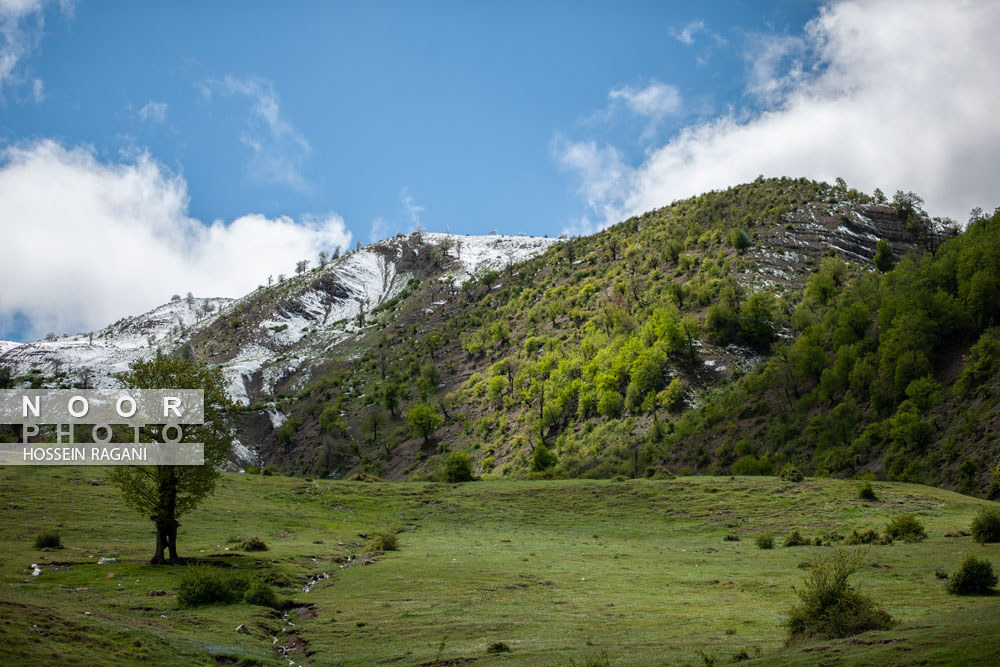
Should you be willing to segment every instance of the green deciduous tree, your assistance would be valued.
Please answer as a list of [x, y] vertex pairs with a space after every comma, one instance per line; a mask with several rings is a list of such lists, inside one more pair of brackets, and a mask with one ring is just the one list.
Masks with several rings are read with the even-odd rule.
[[[221, 371], [217, 368], [208, 368], [178, 357], [159, 356], [154, 359], [134, 362], [128, 372], [115, 376], [125, 387], [139, 389], [202, 389], [204, 393], [204, 424], [184, 426], [184, 441], [204, 443], [204, 464], [194, 466], [163, 465], [153, 466], [116, 466], [112, 470], [108, 480], [118, 487], [125, 503], [153, 521], [156, 529], [156, 546], [149, 564], [179, 564], [183, 562], [177, 551], [178, 518], [193, 509], [207, 496], [213, 492], [220, 473], [219, 468], [231, 457], [233, 436], [227, 419], [233, 406], [225, 391]], [[139, 437], [144, 442], [162, 441], [161, 426], [141, 427]]]
[[425, 445], [430, 437], [441, 423], [443, 419], [432, 406], [424, 403], [418, 403], [412, 407], [407, 413], [407, 419], [415, 434], [423, 437]]

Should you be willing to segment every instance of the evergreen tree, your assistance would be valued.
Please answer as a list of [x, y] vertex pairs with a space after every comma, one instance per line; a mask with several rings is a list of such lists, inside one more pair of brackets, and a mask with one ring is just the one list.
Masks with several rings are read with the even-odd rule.
[[883, 238], [876, 243], [876, 252], [874, 256], [874, 263], [877, 270], [882, 273], [890, 271], [895, 265], [895, 259], [891, 244], [887, 239]]

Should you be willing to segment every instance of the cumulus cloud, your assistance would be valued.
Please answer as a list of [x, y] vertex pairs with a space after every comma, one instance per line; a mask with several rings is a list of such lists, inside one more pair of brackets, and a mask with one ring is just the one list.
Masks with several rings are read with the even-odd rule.
[[163, 122], [166, 120], [168, 105], [164, 102], [149, 101], [138, 111], [138, 115], [143, 121], [158, 122]]
[[11, 330], [14, 318], [19, 315], [31, 322], [25, 338], [36, 338], [49, 330], [68, 333], [96, 329], [126, 315], [145, 311], [167, 301], [172, 294], [191, 291], [198, 296], [239, 296], [266, 282], [268, 274], [290, 273], [298, 260], [315, 257], [319, 251], [349, 247], [351, 234], [336, 214], [297, 220], [249, 214], [227, 223], [220, 221], [204, 224], [189, 215], [186, 183], [145, 154], [128, 163], [103, 163], [87, 148], [67, 148], [48, 140], [4, 150], [0, 172], [0, 216], [5, 251], [0, 273], [0, 330]]
[[933, 2], [901, 3], [890, 0], [846, 0], [824, 6], [798, 39], [785, 36], [762, 37], [750, 47], [760, 62], [752, 61], [748, 71], [747, 94], [762, 103], [760, 110], [735, 109], [722, 116], [684, 128], [663, 145], [649, 147], [640, 165], [622, 165], [613, 146], [598, 146], [591, 141], [562, 142], [556, 159], [577, 172], [589, 206], [604, 224], [702, 192], [752, 180], [756, 175], [806, 177], [829, 181], [841, 176], [858, 189], [913, 190], [924, 196], [929, 212], [962, 220], [973, 206], [991, 207], [997, 204], [996, 174], [1000, 172], [1000, 82], [994, 70], [1000, 59], [1000, 4], [983, 2]]
[[242, 95], [251, 101], [250, 113], [239, 141], [251, 149], [253, 155], [249, 166], [251, 175], [260, 180], [286, 186], [299, 191], [306, 191], [309, 185], [301, 170], [311, 150], [310, 143], [282, 115], [279, 98], [271, 81], [258, 77], [236, 77], [228, 74], [224, 79], [204, 82], [200, 87], [203, 96], [210, 101], [215, 93], [224, 96]]

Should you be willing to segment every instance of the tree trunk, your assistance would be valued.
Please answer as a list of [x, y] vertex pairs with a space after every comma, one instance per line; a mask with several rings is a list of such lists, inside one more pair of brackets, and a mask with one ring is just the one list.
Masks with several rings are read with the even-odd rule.
[[[156, 527], [156, 547], [150, 563], [156, 565], [162, 564], [179, 565], [184, 563], [183, 559], [178, 556], [176, 545], [178, 523], [176, 517], [177, 480], [172, 471], [159, 482], [159, 506], [157, 514], [151, 517]], [[166, 548], [168, 554], [166, 558], [163, 553]]]
[[177, 531], [179, 524], [175, 519], [171, 524], [169, 530], [169, 543], [168, 541], [169, 564], [176, 565], [184, 564], [184, 560], [178, 555], [176, 545], [177, 535]]
[[[163, 552], [166, 548], [167, 543], [167, 539], [165, 527], [160, 524], [156, 524], [156, 544], [153, 557], [150, 559], [149, 564], [153, 565], [166, 564], [166, 559]], [[155, 517], [152, 517], [155, 521]]]

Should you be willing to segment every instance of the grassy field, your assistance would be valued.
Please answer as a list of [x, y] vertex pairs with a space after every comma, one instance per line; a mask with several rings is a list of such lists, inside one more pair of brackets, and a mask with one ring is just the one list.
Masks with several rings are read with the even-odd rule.
[[[699, 664], [729, 662], [742, 652], [763, 664], [943, 663], [1000, 662], [1000, 598], [949, 596], [934, 570], [952, 570], [967, 550], [986, 555], [1000, 567], [1000, 545], [978, 546], [968, 537], [945, 537], [947, 531], [966, 530], [983, 501], [924, 486], [876, 483], [877, 503], [857, 500], [858, 482], [808, 479], [796, 485], [773, 478], [688, 478], [624, 481], [484, 482], [459, 485], [412, 483], [351, 483], [225, 474], [215, 496], [181, 522], [181, 555], [286, 575], [292, 583], [278, 590], [290, 602], [285, 612], [243, 604], [178, 610], [175, 595], [182, 568], [145, 566], [153, 548], [152, 524], [123, 506], [114, 487], [90, 484], [104, 476], [102, 469], [25, 467], [0, 469], [0, 664], [298, 664]], [[868, 547], [865, 569], [853, 579], [901, 622], [894, 630], [785, 648], [782, 623], [806, 572], [802, 563], [834, 547], [781, 547], [782, 535], [795, 527], [808, 537], [858, 528], [883, 528], [890, 516], [915, 512], [928, 530], [926, 542]], [[370, 557], [365, 548], [371, 534], [399, 530], [400, 550]], [[34, 535], [48, 528], [60, 532], [64, 548], [53, 552], [34, 549]], [[270, 547], [269, 552], [237, 552], [238, 539], [259, 535]], [[777, 536], [774, 550], [759, 550], [752, 539], [763, 532]], [[502, 641], [511, 651], [492, 655], [486, 648]], [[116, 563], [97, 565], [99, 557], [116, 557]], [[31, 577], [31, 563], [38, 564], [43, 574]], [[234, 631], [244, 623], [250, 634]]]

